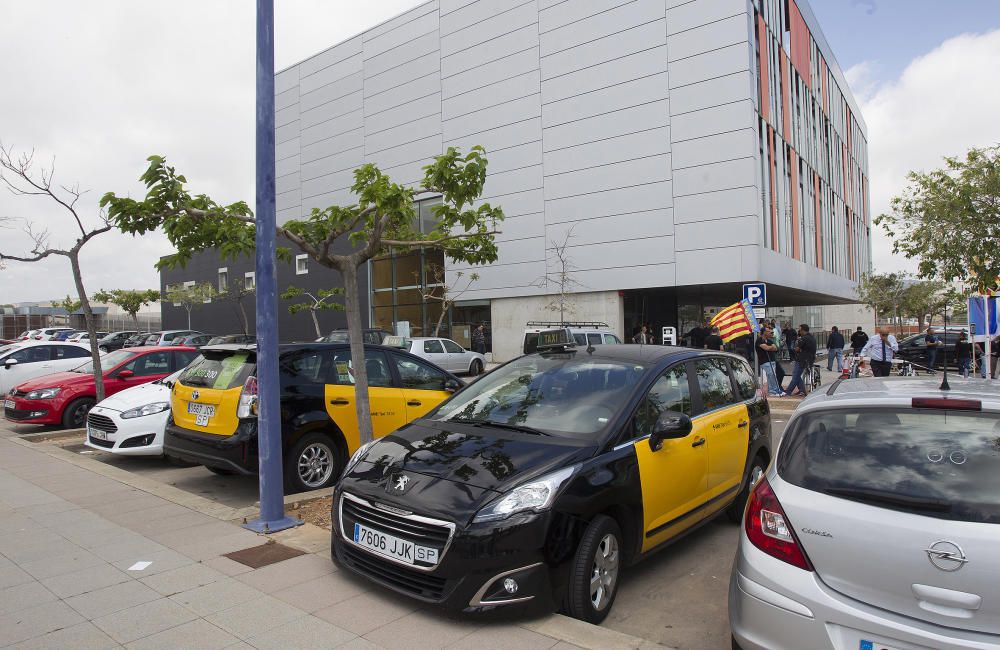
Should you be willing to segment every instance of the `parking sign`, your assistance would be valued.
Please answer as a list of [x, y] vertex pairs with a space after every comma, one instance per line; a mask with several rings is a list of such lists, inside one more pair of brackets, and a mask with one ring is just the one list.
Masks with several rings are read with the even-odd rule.
[[762, 307], [766, 306], [766, 283], [748, 283], [743, 285], [743, 299], [747, 301], [752, 307]]

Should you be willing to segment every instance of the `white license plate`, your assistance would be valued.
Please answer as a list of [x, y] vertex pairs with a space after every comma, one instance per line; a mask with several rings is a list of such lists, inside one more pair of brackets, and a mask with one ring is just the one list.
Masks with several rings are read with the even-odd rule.
[[196, 417], [195, 425], [200, 426], [206, 426], [209, 424], [210, 416], [206, 414], [199, 414]]
[[188, 402], [188, 413], [201, 416], [202, 415], [209, 417], [213, 417], [215, 414], [215, 405]]
[[859, 643], [859, 650], [903, 650], [894, 646], [889, 646], [878, 642], [862, 639]]
[[4, 408], [7, 409], [15, 409], [15, 402], [12, 400], [5, 400], [4, 403]]
[[108, 433], [97, 429], [88, 428], [88, 433], [90, 437], [98, 440], [107, 441], [108, 439]]
[[438, 550], [433, 548], [419, 546], [409, 541], [374, 530], [360, 524], [356, 523], [354, 529], [354, 541], [362, 547], [379, 554], [394, 558], [400, 561], [412, 564], [420, 563], [433, 565], [438, 562]]

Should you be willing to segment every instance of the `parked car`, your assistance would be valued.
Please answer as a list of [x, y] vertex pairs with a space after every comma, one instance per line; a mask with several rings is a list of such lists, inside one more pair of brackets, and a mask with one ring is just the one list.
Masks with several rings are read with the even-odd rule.
[[591, 323], [563, 323], [529, 322], [524, 330], [522, 350], [525, 355], [536, 351], [539, 333], [557, 328], [568, 328], [571, 332], [576, 343], [580, 347], [623, 343], [616, 334], [604, 323], [595, 322]]
[[[7, 419], [22, 424], [44, 424], [61, 425], [67, 428], [78, 428], [85, 424], [87, 413], [96, 401], [96, 390], [92, 363], [88, 363], [69, 371], [47, 375], [19, 384], [6, 396], [4, 414]], [[174, 347], [153, 347], [122, 349], [102, 356], [105, 395], [110, 396], [130, 387], [160, 379], [188, 365], [198, 354], [193, 348]]]
[[1000, 626], [1000, 560], [997, 555], [1000, 517], [1000, 387], [990, 382], [954, 379], [949, 391], [941, 391], [937, 379], [869, 378], [835, 383], [829, 390], [815, 393], [799, 406], [789, 420], [774, 463], [753, 490], [746, 513], [730, 584], [729, 611], [735, 647], [751, 648], [997, 648]]
[[73, 328], [65, 327], [51, 327], [37, 330], [33, 338], [36, 340], [46, 341], [51, 340], [53, 336], [61, 332], [70, 331], [74, 331]]
[[163, 441], [164, 429], [170, 414], [170, 394], [176, 380], [183, 370], [179, 370], [164, 378], [126, 389], [96, 404], [87, 414], [87, 437], [84, 443], [90, 447], [115, 454], [130, 456], [161, 456], [163, 452]]
[[[70, 342], [84, 343], [89, 345], [90, 337], [88, 331], [81, 331], [75, 333], [66, 340]], [[97, 331], [96, 335], [99, 340], [108, 335], [107, 332]]]
[[57, 341], [67, 341], [71, 337], [76, 334], [82, 330], [69, 329], [67, 330], [61, 331], [55, 334], [50, 340]]
[[123, 348], [130, 339], [138, 333], [133, 330], [131, 331], [120, 331], [112, 332], [106, 335], [99, 340], [99, 349], [103, 352], [109, 352]]
[[149, 346], [157, 346], [170, 345], [173, 340], [178, 337], [183, 337], [192, 335], [203, 334], [202, 332], [191, 330], [166, 330], [149, 334], [145, 340], [144, 345]]
[[[926, 334], [922, 333], [905, 338], [899, 342], [899, 350], [896, 356], [900, 359], [904, 359], [922, 368], [927, 368], [928, 360], [926, 340]], [[949, 368], [957, 368], [957, 361], [955, 357], [955, 346], [960, 336], [961, 331], [956, 331], [950, 328], [946, 333], [943, 329], [937, 332], [937, 336], [943, 341], [943, 345], [939, 347], [935, 364], [935, 369], [943, 369], [946, 356]]]
[[136, 347], [143, 346], [146, 340], [149, 336], [149, 332], [140, 332], [132, 336], [127, 339], [123, 347], [127, 348], [130, 347]]
[[[288, 492], [318, 489], [330, 486], [338, 478], [348, 458], [360, 446], [354, 391], [353, 362], [348, 344], [289, 344], [280, 347], [281, 423], [285, 486]], [[165, 429], [164, 454], [200, 464], [217, 473], [257, 474], [258, 466], [256, 405], [256, 346], [205, 346], [201, 351], [203, 359], [193, 364], [177, 379], [172, 394], [172, 417]], [[366, 345], [365, 362], [370, 387], [369, 396], [375, 437], [382, 437], [428, 412], [462, 385], [453, 375], [404, 351]]]
[[237, 334], [235, 335], [230, 335], [216, 336], [211, 338], [206, 345], [232, 344], [241, 345], [256, 345], [256, 335]]
[[22, 341], [0, 348], [0, 395], [5, 395], [14, 387], [31, 379], [54, 373], [72, 369], [81, 365], [90, 355], [89, 348], [76, 344], [52, 341]]
[[38, 330], [27, 330], [18, 335], [18, 340], [23, 341], [32, 339], [34, 335]]
[[212, 335], [204, 334], [193, 334], [195, 335], [179, 336], [174, 338], [170, 345], [175, 346], [185, 346], [192, 347], [197, 349], [207, 344], [213, 337]]
[[768, 405], [746, 360], [733, 354], [668, 346], [608, 345], [577, 348], [571, 332], [539, 332], [539, 352], [513, 360], [472, 383], [423, 418], [359, 449], [351, 458], [333, 494], [332, 553], [341, 567], [416, 600], [458, 610], [483, 610], [520, 605], [549, 611], [561, 605], [568, 615], [593, 623], [602, 622], [613, 606], [622, 570], [724, 512], [738, 521], [752, 483], [762, 474], [770, 459], [770, 418]]
[[[379, 328], [366, 328], [364, 331], [364, 343], [377, 345], [382, 343], [386, 337], [392, 335], [388, 332]], [[349, 333], [347, 329], [336, 329], [321, 340], [321, 342], [334, 343], [349, 343]]]
[[455, 342], [449, 339], [430, 337], [420, 337], [407, 340], [407, 348], [410, 353], [425, 359], [446, 370], [460, 374], [468, 374], [474, 376], [481, 374], [485, 367], [485, 358], [482, 354], [466, 350]]

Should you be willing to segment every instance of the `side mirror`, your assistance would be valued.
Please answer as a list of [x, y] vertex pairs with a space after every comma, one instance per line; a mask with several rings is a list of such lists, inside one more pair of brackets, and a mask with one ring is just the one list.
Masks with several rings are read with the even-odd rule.
[[16, 359], [12, 358], [9, 358], [4, 361], [4, 367], [9, 369], [9, 368], [16, 365], [20, 362]]
[[443, 386], [444, 390], [450, 393], [457, 392], [461, 387], [460, 382], [454, 379], [449, 378], [445, 381]]
[[121, 379], [126, 379], [134, 376], [134, 371], [126, 369], [121, 371], [116, 376]]
[[662, 448], [664, 440], [673, 439], [680, 439], [688, 436], [691, 432], [693, 427], [690, 418], [685, 414], [672, 411], [666, 411], [660, 415], [655, 424], [654, 429], [649, 439], [649, 444], [652, 451], [656, 452]]

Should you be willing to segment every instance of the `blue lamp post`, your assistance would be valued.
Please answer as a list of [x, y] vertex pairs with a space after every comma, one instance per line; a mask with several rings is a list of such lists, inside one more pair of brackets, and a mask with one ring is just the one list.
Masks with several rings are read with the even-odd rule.
[[285, 516], [283, 495], [282, 456], [278, 369], [277, 294], [275, 266], [276, 254], [275, 165], [275, 136], [273, 0], [257, 0], [256, 61], [256, 311], [260, 516], [244, 526], [257, 532], [269, 533], [300, 525], [301, 521]]

